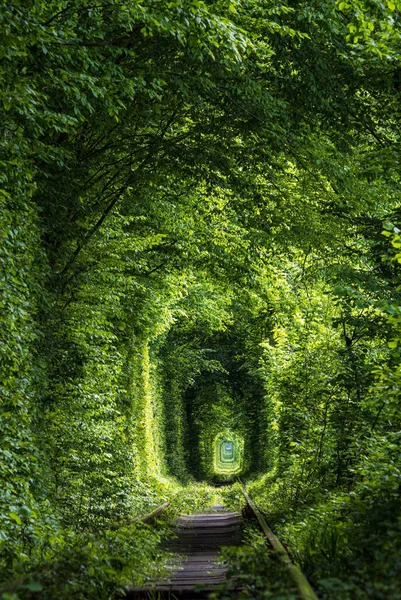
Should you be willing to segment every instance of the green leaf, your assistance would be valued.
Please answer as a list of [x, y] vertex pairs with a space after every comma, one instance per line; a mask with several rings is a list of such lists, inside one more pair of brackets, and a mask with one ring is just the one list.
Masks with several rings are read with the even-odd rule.
[[13, 520], [18, 524], [21, 525], [22, 523], [22, 521], [20, 517], [17, 513], [13, 512], [9, 512], [9, 517]]
[[32, 592], [39, 592], [43, 590], [43, 586], [38, 582], [29, 582], [29, 583], [24, 586], [24, 587]]

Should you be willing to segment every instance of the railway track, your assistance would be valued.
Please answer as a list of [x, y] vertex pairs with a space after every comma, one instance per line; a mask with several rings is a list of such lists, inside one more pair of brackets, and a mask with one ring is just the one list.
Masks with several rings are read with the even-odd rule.
[[[172, 567], [168, 576], [140, 588], [131, 588], [127, 590], [127, 598], [154, 598], [154, 594], [182, 599], [207, 598], [209, 592], [217, 589], [219, 585], [226, 581], [227, 566], [219, 562], [219, 555], [222, 548], [229, 546], [238, 546], [242, 544], [242, 513], [227, 511], [222, 505], [216, 505], [210, 512], [180, 516], [173, 527], [175, 537], [167, 544], [166, 549], [177, 556], [176, 564]], [[288, 570], [289, 574], [298, 588], [299, 596], [302, 600], [318, 600], [316, 594], [299, 566], [292, 562], [285, 548], [269, 527], [264, 517], [250, 497], [243, 485], [243, 492], [248, 510], [256, 519], [277, 556]], [[168, 504], [167, 503], [141, 519], [148, 522], [160, 514]]]
[[221, 549], [225, 546], [237, 546], [241, 544], [241, 527], [242, 515], [237, 512], [228, 512], [221, 506], [215, 506], [211, 512], [191, 515], [181, 515], [174, 527], [175, 537], [167, 545], [165, 549], [177, 555], [178, 564], [172, 568], [168, 577], [161, 579], [141, 588], [132, 588], [128, 593], [128, 597], [137, 597], [147, 592], [172, 592], [176, 596], [181, 596], [202, 587], [202, 593], [211, 591], [226, 580], [227, 567], [219, 563], [218, 558]]

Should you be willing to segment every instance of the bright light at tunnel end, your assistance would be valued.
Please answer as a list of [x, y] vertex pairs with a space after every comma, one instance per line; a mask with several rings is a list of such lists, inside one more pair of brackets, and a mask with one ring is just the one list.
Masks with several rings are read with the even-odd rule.
[[244, 441], [242, 436], [229, 429], [225, 429], [217, 434], [214, 440], [213, 451], [213, 471], [215, 476], [219, 476], [228, 479], [240, 474], [242, 470]]

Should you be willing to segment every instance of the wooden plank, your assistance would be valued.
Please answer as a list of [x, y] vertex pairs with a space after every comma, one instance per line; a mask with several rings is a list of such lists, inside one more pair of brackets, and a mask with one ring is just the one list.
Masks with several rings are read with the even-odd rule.
[[185, 573], [181, 574], [181, 573], [177, 576], [173, 577], [165, 582], [171, 584], [176, 584], [192, 582], [201, 582], [205, 580], [212, 582], [222, 579], [223, 581], [225, 578], [225, 572], [215, 573], [196, 572], [192, 572], [187, 574]]
[[177, 524], [178, 527], [197, 528], [208, 527], [213, 526], [214, 528], [225, 527], [236, 525], [240, 525], [240, 521], [237, 519], [229, 519], [212, 524], [209, 520], [200, 522], [196, 521], [184, 521], [180, 520]]
[[200, 513], [186, 514], [184, 513], [180, 515], [180, 518], [186, 518], [195, 520], [198, 519], [200, 520], [205, 519], [209, 519], [209, 518], [217, 520], [230, 517], [234, 517], [241, 518], [241, 514], [239, 511], [235, 511], [217, 512], [215, 511], [210, 513]]
[[229, 533], [238, 531], [240, 528], [240, 524], [234, 524], [222, 526], [214, 527], [210, 524], [206, 527], [179, 527], [175, 528], [175, 532], [179, 535], [187, 536], [196, 534], [201, 535], [207, 535], [214, 531], [218, 535], [224, 535]]
[[299, 566], [292, 562], [286, 550], [278, 538], [269, 527], [265, 519], [253, 501], [249, 496], [244, 485], [242, 483], [242, 491], [249, 506], [256, 517], [265, 535], [268, 539], [275, 552], [277, 553], [284, 565], [288, 568], [289, 572], [297, 586], [303, 600], [319, 600], [311, 585]]
[[[212, 591], [216, 588], [216, 582], [211, 581], [209, 582], [203, 582], [201, 585], [197, 582], [193, 582], [180, 585], [171, 585], [165, 584], [140, 588], [133, 588], [127, 591], [130, 592], [141, 592], [145, 591], [152, 592], [173, 592], [177, 593], [193, 591], [195, 590], [193, 589], [199, 587], [203, 590], [208, 591]], [[218, 581], [217, 583], [221, 583], [224, 581]]]

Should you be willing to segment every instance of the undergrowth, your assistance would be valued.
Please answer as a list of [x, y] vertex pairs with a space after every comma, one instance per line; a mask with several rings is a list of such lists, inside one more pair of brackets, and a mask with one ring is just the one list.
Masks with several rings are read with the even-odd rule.
[[221, 554], [221, 560], [228, 565], [227, 582], [221, 585], [220, 589], [209, 597], [213, 600], [223, 600], [235, 597], [238, 600], [243, 600], [252, 598], [256, 600], [272, 599], [277, 600], [295, 600], [299, 598], [297, 590], [292, 581], [287, 570], [270, 549], [265, 537], [253, 522], [244, 527], [244, 544], [239, 547], [225, 548]]

